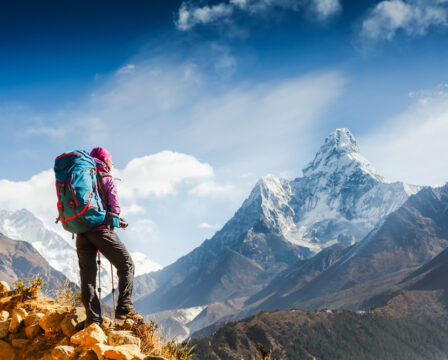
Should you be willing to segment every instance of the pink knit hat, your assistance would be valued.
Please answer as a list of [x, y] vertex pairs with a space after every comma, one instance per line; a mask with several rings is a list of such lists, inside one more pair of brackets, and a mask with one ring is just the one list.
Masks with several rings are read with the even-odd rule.
[[91, 156], [98, 159], [103, 161], [104, 162], [105, 162], [112, 157], [109, 151], [102, 147], [95, 147], [90, 153]]

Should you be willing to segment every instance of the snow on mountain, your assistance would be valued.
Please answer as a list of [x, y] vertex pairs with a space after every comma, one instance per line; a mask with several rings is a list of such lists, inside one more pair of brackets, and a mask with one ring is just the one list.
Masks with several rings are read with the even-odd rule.
[[207, 306], [197, 306], [195, 307], [164, 311], [153, 314], [146, 315], [144, 319], [148, 322], [154, 319], [160, 327], [162, 332], [162, 335], [167, 338], [171, 338], [177, 342], [181, 342], [189, 337], [191, 333], [191, 329], [186, 325], [195, 319]]
[[79, 272], [77, 254], [73, 244], [69, 244], [66, 240], [45, 226], [43, 222], [36, 218], [32, 213], [25, 209], [14, 211], [0, 210], [0, 232], [12, 239], [17, 240], [24, 240], [31, 244], [48, 262], [52, 267], [61, 272], [72, 281], [79, 284]]
[[352, 244], [360, 240], [372, 230], [376, 224], [402, 205], [410, 195], [417, 193], [422, 187], [404, 184], [400, 182], [391, 183], [385, 180], [361, 154], [355, 139], [348, 129], [337, 129], [334, 133], [330, 134], [313, 160], [303, 170], [303, 177], [290, 181], [269, 175], [260, 179], [237, 214], [258, 214], [269, 227], [283, 236], [291, 243], [308, 248], [315, 254], [326, 247], [336, 243]]
[[[0, 233], [14, 240], [23, 240], [31, 243], [36, 250], [44, 257], [53, 268], [61, 272], [72, 281], [79, 285], [80, 284], [78, 259], [75, 247], [75, 240], [70, 240], [71, 244], [58, 234], [45, 225], [42, 221], [38, 219], [29, 211], [25, 209], [15, 211], [5, 210], [0, 210]], [[150, 260], [143, 253], [135, 252], [131, 254], [135, 264], [135, 273], [138, 275], [161, 269], [160, 265]], [[111, 270], [109, 262], [101, 255], [101, 284], [103, 296], [109, 294], [112, 288], [111, 281]], [[114, 270], [115, 287], [117, 287], [118, 281], [116, 274], [116, 270]], [[71, 236], [67, 232], [68, 238]]]
[[154, 271], [157, 271], [163, 268], [161, 265], [149, 259], [148, 259], [146, 255], [140, 252], [131, 252], [131, 256], [134, 262], [135, 266], [135, 276], [141, 275], [147, 273]]

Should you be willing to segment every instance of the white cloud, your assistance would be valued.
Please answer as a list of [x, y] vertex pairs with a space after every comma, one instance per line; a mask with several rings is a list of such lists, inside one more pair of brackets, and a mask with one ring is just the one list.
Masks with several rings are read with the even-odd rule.
[[441, 185], [448, 181], [448, 166], [446, 166], [446, 155], [448, 151], [448, 143], [445, 138], [448, 133], [448, 94], [439, 90], [434, 92], [421, 92], [413, 94], [414, 102], [407, 110], [386, 122], [386, 124], [380, 128], [375, 133], [359, 138], [361, 149], [368, 159], [372, 161], [381, 174], [394, 181], [404, 181], [408, 183], [424, 185]]
[[123, 181], [119, 182], [120, 194], [122, 198], [128, 200], [148, 197], [153, 196], [160, 197], [169, 195], [174, 193], [176, 186], [186, 181], [191, 180], [197, 182], [210, 179], [214, 175], [212, 167], [208, 164], [199, 162], [194, 156], [168, 151], [163, 151], [156, 154], [134, 159], [129, 162], [124, 169], [115, 171], [115, 174]]
[[178, 13], [178, 17], [176, 21], [176, 25], [178, 29], [183, 31], [188, 30], [193, 27], [199, 24], [206, 24], [217, 20], [224, 17], [228, 16], [232, 14], [234, 10], [234, 6], [232, 5], [223, 3], [211, 6], [196, 7], [192, 5], [188, 2], [183, 2], [180, 7]]
[[11, 181], [4, 179], [0, 179], [0, 209], [17, 210], [24, 208], [28, 209], [47, 224], [54, 223], [58, 215], [55, 182], [54, 174], [53, 170], [47, 170], [33, 176], [26, 181]]
[[231, 185], [219, 185], [212, 181], [204, 182], [199, 184], [190, 190], [188, 194], [201, 197], [216, 196], [225, 196], [234, 191], [234, 187]]
[[362, 24], [361, 31], [361, 37], [367, 39], [373, 40], [382, 39], [392, 40], [398, 31], [402, 30], [407, 34], [413, 36], [420, 36], [425, 35], [431, 26], [447, 26], [448, 11], [447, 6], [448, 2], [445, 0], [387, 0], [379, 3], [372, 9]]
[[339, 0], [231, 0], [228, 2], [222, 2], [213, 6], [208, 5], [200, 6], [196, 2], [188, 1], [184, 1], [179, 8], [175, 24], [178, 29], [184, 31], [188, 30], [200, 24], [204, 25], [226, 19], [232, 16], [237, 11], [245, 12], [254, 15], [266, 12], [276, 8], [281, 8], [294, 11], [298, 11], [304, 8], [309, 9], [315, 13], [319, 19], [323, 20], [333, 15], [341, 10], [341, 6]]
[[136, 66], [133, 64], [128, 64], [124, 66], [117, 71], [118, 74], [128, 74], [135, 70]]
[[198, 225], [198, 228], [210, 230], [217, 230], [221, 228], [221, 225], [218, 224], [212, 225], [208, 223], [204, 222], [203, 222]]

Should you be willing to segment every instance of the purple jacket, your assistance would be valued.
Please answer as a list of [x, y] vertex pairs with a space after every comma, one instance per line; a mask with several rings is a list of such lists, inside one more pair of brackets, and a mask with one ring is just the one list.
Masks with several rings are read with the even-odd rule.
[[[99, 194], [102, 201], [103, 207], [109, 212], [119, 215], [121, 210], [120, 205], [117, 187], [113, 178], [106, 164], [100, 159], [94, 158], [97, 168], [102, 175], [104, 186], [104, 193], [102, 192], [102, 188], [99, 184]], [[106, 225], [100, 225], [92, 230], [105, 230], [107, 229]]]

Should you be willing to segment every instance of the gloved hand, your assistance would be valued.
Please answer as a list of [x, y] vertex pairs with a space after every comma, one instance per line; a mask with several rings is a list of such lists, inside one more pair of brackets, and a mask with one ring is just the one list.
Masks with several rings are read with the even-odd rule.
[[124, 231], [128, 226], [128, 224], [126, 220], [122, 218], [120, 218], [119, 221], [119, 225]]

